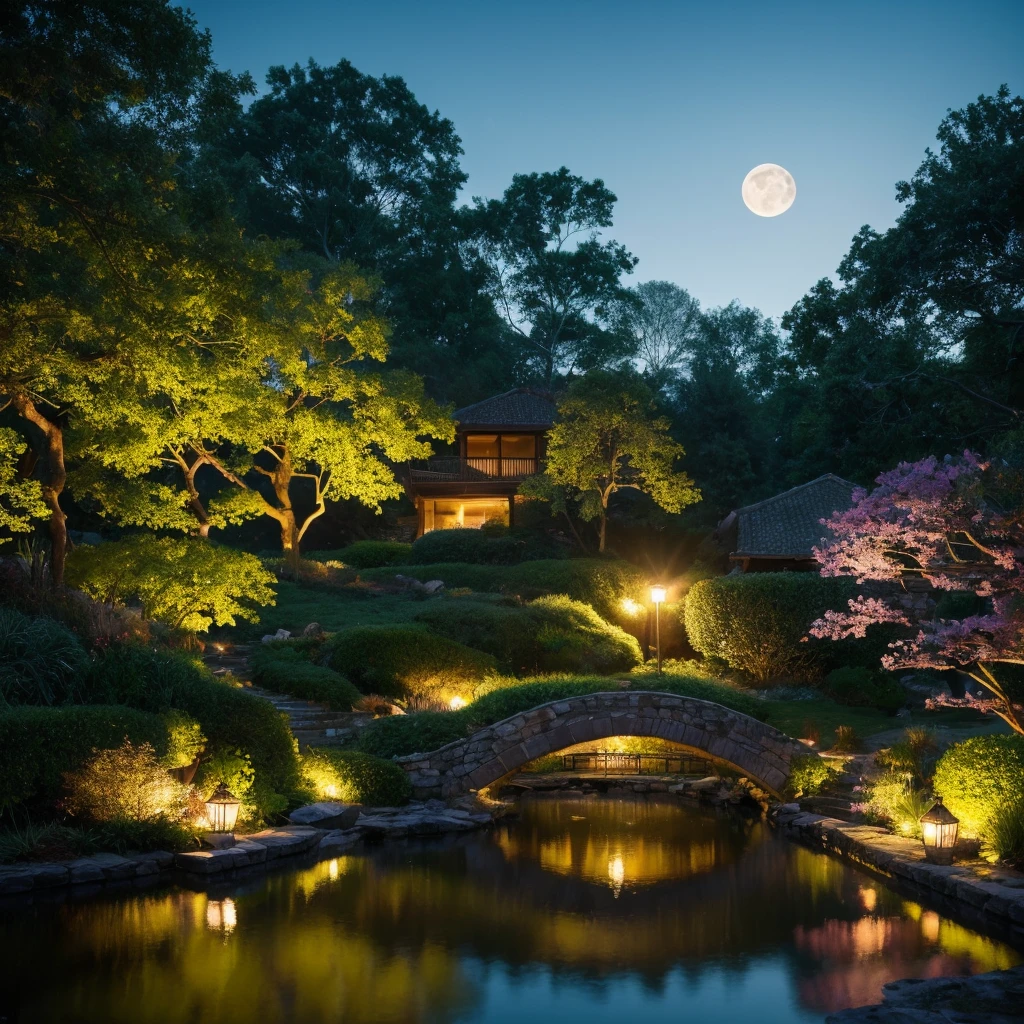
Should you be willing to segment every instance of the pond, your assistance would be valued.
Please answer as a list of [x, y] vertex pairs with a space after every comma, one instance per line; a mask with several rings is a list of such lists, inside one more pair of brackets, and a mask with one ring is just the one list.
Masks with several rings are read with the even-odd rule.
[[713, 1021], [717, 1024], [819, 1022], [834, 1009], [877, 1001], [882, 983], [899, 978], [976, 972], [1012, 966], [1023, 959], [1016, 951], [907, 900], [839, 861], [781, 839], [759, 820], [682, 807], [674, 799], [637, 798], [527, 798], [519, 818], [488, 832], [415, 844], [395, 844], [198, 893], [172, 887], [132, 894], [0, 910], [0, 1019], [7, 1024], [255, 1024], [469, 1024], [510, 1024]]

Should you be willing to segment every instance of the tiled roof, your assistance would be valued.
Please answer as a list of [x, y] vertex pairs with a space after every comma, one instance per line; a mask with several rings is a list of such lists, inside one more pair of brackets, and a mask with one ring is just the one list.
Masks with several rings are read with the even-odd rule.
[[736, 556], [772, 556], [811, 557], [812, 548], [819, 545], [832, 534], [819, 521], [851, 507], [854, 484], [832, 474], [825, 475], [770, 498], [735, 511], [738, 529]]
[[518, 388], [455, 411], [454, 418], [462, 429], [481, 427], [530, 427], [538, 429], [547, 429], [553, 424], [556, 408], [554, 400], [548, 393], [527, 388]]

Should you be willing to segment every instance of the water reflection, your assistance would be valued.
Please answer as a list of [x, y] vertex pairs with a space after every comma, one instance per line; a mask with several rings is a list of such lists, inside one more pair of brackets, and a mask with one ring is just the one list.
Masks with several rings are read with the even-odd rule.
[[894, 978], [988, 970], [1020, 961], [1012, 950], [913, 904], [830, 858], [780, 840], [760, 823], [681, 809], [677, 803], [640, 799], [529, 802], [521, 819], [492, 833], [343, 857], [210, 895], [174, 890], [130, 898], [38, 907], [0, 914], [0, 1016], [18, 1024], [237, 1021], [367, 1024], [499, 1024], [529, 1016], [535, 1021], [620, 1021], [625, 1013], [643, 1013], [646, 1019], [786, 1022], [818, 1021], [835, 1008], [875, 1001], [883, 983]]

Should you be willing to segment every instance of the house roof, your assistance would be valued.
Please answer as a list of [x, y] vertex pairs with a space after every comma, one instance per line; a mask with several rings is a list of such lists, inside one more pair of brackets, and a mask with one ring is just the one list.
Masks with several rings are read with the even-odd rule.
[[509, 427], [525, 429], [546, 430], [553, 425], [556, 409], [554, 398], [548, 393], [527, 388], [519, 388], [486, 399], [456, 411], [453, 416], [461, 429]]
[[812, 549], [831, 537], [831, 532], [820, 522], [837, 511], [844, 511], [852, 506], [852, 493], [856, 485], [833, 474], [829, 473], [760, 502], [735, 510], [721, 526], [727, 528], [735, 524], [737, 528], [736, 557], [779, 557], [812, 558]]

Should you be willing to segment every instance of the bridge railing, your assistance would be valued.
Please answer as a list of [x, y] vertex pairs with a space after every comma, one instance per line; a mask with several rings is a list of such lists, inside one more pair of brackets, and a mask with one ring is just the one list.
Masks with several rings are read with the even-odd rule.
[[598, 751], [600, 752], [568, 753], [562, 755], [563, 771], [585, 771], [601, 773], [605, 775], [680, 774], [714, 774], [712, 762], [686, 754], [648, 755]]

